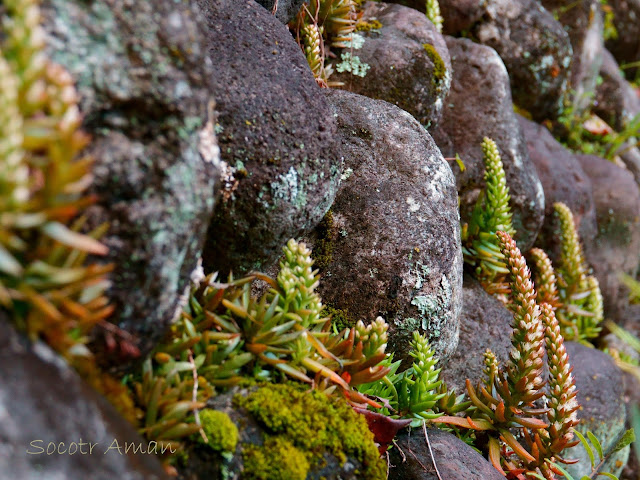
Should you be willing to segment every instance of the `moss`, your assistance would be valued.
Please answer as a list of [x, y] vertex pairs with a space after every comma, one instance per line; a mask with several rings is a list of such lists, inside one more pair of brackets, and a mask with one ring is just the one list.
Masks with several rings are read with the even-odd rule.
[[[354, 411], [343, 399], [331, 398], [318, 391], [306, 391], [306, 387], [289, 384], [275, 384], [264, 386], [244, 397], [240, 395], [234, 396], [234, 405], [247, 411], [267, 432], [266, 447], [271, 437], [283, 436], [297, 449], [303, 453], [311, 468], [322, 467], [325, 454], [331, 454], [344, 464], [349, 457], [358, 460], [362, 465], [361, 479], [386, 479], [386, 466], [379, 454], [365, 419]], [[281, 458], [280, 454], [271, 458]]]
[[375, 19], [373, 19], [369, 21], [362, 21], [358, 22], [356, 26], [356, 30], [360, 31], [364, 31], [368, 32], [374, 30], [378, 30], [382, 27], [382, 23]]
[[433, 71], [432, 83], [434, 86], [438, 84], [444, 80], [447, 73], [447, 69], [445, 64], [441, 57], [433, 45], [424, 43], [423, 47], [434, 66]]
[[305, 480], [309, 467], [309, 463], [303, 453], [284, 437], [276, 436], [267, 439], [262, 446], [247, 444], [243, 445], [243, 462], [244, 466], [243, 479], [248, 480]]
[[321, 313], [322, 317], [331, 317], [332, 321], [332, 325], [334, 325], [338, 331], [343, 331], [344, 329], [353, 327], [357, 322], [357, 321], [354, 317], [350, 315], [347, 309], [337, 309], [330, 306], [325, 306]]
[[206, 409], [200, 412], [200, 419], [203, 430], [209, 441], [208, 446], [217, 451], [222, 452], [235, 452], [239, 436], [237, 427], [226, 413], [212, 409]]
[[318, 239], [312, 251], [312, 257], [314, 261], [314, 266], [323, 272], [331, 264], [335, 241], [337, 237], [337, 233], [334, 224], [333, 216], [330, 209], [325, 215], [322, 220], [316, 228], [316, 232]]

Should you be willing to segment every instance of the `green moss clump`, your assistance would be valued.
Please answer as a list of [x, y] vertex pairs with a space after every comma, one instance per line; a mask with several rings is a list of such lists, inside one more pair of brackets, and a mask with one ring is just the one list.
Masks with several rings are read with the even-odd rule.
[[374, 30], [378, 30], [382, 27], [382, 23], [375, 19], [373, 19], [369, 21], [360, 21], [356, 26], [356, 30], [359, 31], [364, 31], [368, 32]]
[[318, 391], [306, 391], [304, 386], [295, 386], [291, 384], [276, 384], [264, 386], [244, 397], [240, 395], [234, 396], [234, 406], [247, 410], [268, 432], [267, 438], [282, 436], [303, 453], [311, 468], [320, 467], [324, 461], [323, 457], [327, 453], [334, 455], [343, 464], [349, 456], [361, 462], [363, 470], [360, 478], [370, 480], [386, 478], [386, 465], [380, 456], [364, 417], [358, 414], [342, 399], [331, 398]]
[[239, 436], [238, 428], [226, 413], [212, 409], [204, 409], [199, 414], [201, 423], [203, 430], [209, 441], [208, 446], [217, 451], [222, 452], [235, 452]]
[[434, 65], [432, 83], [434, 86], [441, 82], [445, 78], [447, 71], [446, 65], [437, 51], [433, 45], [424, 43], [423, 46], [428, 56]]
[[316, 228], [318, 239], [312, 251], [311, 255], [314, 261], [314, 266], [321, 271], [327, 269], [331, 262], [337, 234], [334, 224], [333, 213], [329, 210], [323, 218]]
[[332, 325], [334, 325], [339, 332], [343, 331], [344, 329], [353, 327], [358, 321], [350, 315], [347, 309], [337, 309], [330, 306], [325, 306], [322, 311], [321, 314], [322, 317], [331, 317], [332, 321]]
[[305, 480], [309, 467], [309, 463], [304, 454], [285, 438], [280, 436], [276, 436], [267, 439], [262, 446], [247, 444], [243, 445], [243, 462], [244, 466], [243, 479], [248, 480]]

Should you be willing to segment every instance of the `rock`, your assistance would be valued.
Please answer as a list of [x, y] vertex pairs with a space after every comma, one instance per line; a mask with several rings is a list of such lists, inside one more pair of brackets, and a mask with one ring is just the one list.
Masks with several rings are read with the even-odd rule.
[[255, 0], [261, 5], [273, 14], [275, 14], [276, 18], [286, 25], [292, 20], [293, 20], [305, 2], [305, 0]]
[[48, 53], [54, 61], [67, 68], [76, 81], [85, 120], [84, 128], [93, 138], [89, 150], [96, 160], [93, 190], [100, 200], [88, 215], [93, 226], [105, 222], [111, 226], [103, 242], [111, 249], [107, 260], [115, 264], [109, 295], [117, 309], [112, 320], [139, 339], [143, 354], [152, 348], [181, 306], [180, 298], [188, 287], [190, 275], [196, 267], [213, 207], [216, 181], [219, 176], [219, 160], [213, 132], [207, 129], [207, 104], [211, 100], [209, 78], [214, 75], [206, 55], [201, 17], [191, 2], [155, 1], [148, 0], [115, 2], [99, 0], [93, 2], [50, 0], [43, 4], [44, 27], [49, 38]]
[[536, 241], [537, 245], [541, 247], [551, 256], [552, 260], [558, 261], [561, 247], [557, 240], [556, 223], [554, 219], [554, 203], [563, 201], [571, 210], [578, 227], [578, 231], [583, 247], [587, 251], [591, 249], [597, 232], [595, 208], [590, 177], [585, 174], [579, 161], [572, 152], [566, 149], [554, 139], [551, 133], [544, 127], [519, 116], [520, 125], [527, 143], [529, 155], [535, 166], [538, 175], [543, 186], [545, 198], [545, 221]]
[[[487, 4], [487, 0], [439, 0], [439, 4], [443, 21], [443, 33], [455, 36], [459, 35], [464, 31], [468, 31], [485, 13]], [[421, 12], [425, 12], [425, 0], [391, 0], [387, 3], [396, 3], [408, 6]]]
[[484, 164], [482, 160], [481, 145], [482, 139], [486, 136], [494, 140], [499, 148], [506, 175], [507, 184], [510, 190], [514, 226], [517, 232], [516, 238], [521, 249], [526, 250], [532, 245], [543, 221], [544, 209], [544, 194], [534, 167], [529, 157], [525, 142], [512, 105], [508, 75], [503, 63], [493, 49], [473, 43], [469, 40], [447, 37], [447, 43], [452, 59], [452, 66], [455, 73], [443, 118], [438, 129], [432, 133], [445, 158], [450, 158], [459, 153], [465, 166], [464, 172], [453, 162], [452, 168], [456, 176], [462, 221], [468, 221], [480, 191], [484, 188]]
[[[358, 32], [364, 39], [362, 46], [351, 53], [345, 49], [341, 59], [334, 64], [336, 71], [330, 80], [344, 82], [344, 89], [373, 98], [388, 101], [411, 113], [419, 122], [428, 127], [436, 125], [442, 115], [443, 105], [451, 84], [451, 64], [448, 51], [444, 39], [424, 14], [404, 6], [369, 1], [364, 6], [362, 20], [377, 19], [383, 27], [367, 32]], [[349, 55], [346, 63], [357, 56], [360, 62], [370, 65], [366, 75], [360, 76], [348, 72], [340, 73], [341, 65], [345, 64], [345, 55]]]
[[471, 30], [479, 42], [495, 49], [503, 60], [509, 73], [515, 103], [530, 112], [534, 119], [540, 121], [546, 118], [555, 118], [560, 113], [569, 83], [569, 68], [573, 53], [568, 34], [549, 12], [543, 8], [537, 0], [497, 0], [488, 3], [487, 11], [482, 20]]
[[[611, 38], [606, 41], [606, 47], [613, 55], [619, 63], [630, 63], [640, 60], [640, 1], [636, 0], [608, 0], [607, 3], [614, 13], [613, 23], [617, 32], [617, 38]], [[634, 78], [637, 74], [639, 68], [635, 67], [625, 71], [629, 78]]]
[[160, 463], [153, 454], [124, 454], [125, 442], [147, 449], [147, 444], [107, 401], [87, 386], [67, 364], [43, 343], [31, 344], [15, 331], [2, 314], [0, 320], [0, 479], [38, 480], [44, 477], [52, 479], [94, 479], [147, 480], [167, 478]]
[[[577, 397], [581, 407], [577, 414], [580, 421], [578, 428], [583, 434], [590, 430], [598, 438], [605, 454], [611, 451], [625, 431], [626, 409], [623, 396], [624, 392], [623, 372], [615, 364], [612, 358], [604, 352], [573, 342], [565, 342], [578, 393]], [[584, 448], [581, 444], [567, 451], [567, 458], [578, 459], [578, 464], [566, 466], [570, 474], [576, 478], [591, 474], [590, 461]], [[629, 446], [612, 456], [605, 464], [601, 471], [619, 475], [629, 456]]]
[[460, 320], [460, 330], [459, 343], [455, 353], [442, 368], [441, 377], [446, 383], [449, 388], [454, 388], [458, 394], [466, 391], [465, 381], [469, 378], [474, 388], [481, 379], [484, 362], [483, 354], [488, 347], [492, 350], [500, 364], [504, 366], [509, 357], [511, 346], [510, 340], [512, 329], [513, 315], [501, 301], [487, 293], [477, 281], [465, 273], [463, 287], [463, 305]]
[[640, 185], [640, 149], [631, 145], [627, 142], [621, 147], [619, 155], [620, 159], [628, 170], [632, 173], [637, 183]]
[[593, 249], [586, 256], [587, 262], [592, 266], [599, 281], [604, 300], [605, 316], [614, 320], [622, 320], [627, 301], [628, 290], [622, 284], [619, 276], [623, 271], [633, 277], [638, 270], [638, 253], [640, 249], [640, 190], [631, 173], [627, 170], [599, 157], [588, 155], [577, 155], [584, 171], [590, 177], [592, 184], [598, 230]]
[[399, 435], [396, 440], [398, 447], [390, 450], [390, 461], [389, 480], [437, 480], [441, 478], [445, 480], [463, 479], [468, 480], [504, 480], [503, 476], [484, 458], [478, 452], [451, 433], [435, 428], [427, 429], [429, 442], [431, 446], [439, 474], [438, 476], [434, 468], [434, 459], [431, 455], [422, 429], [412, 431], [410, 435], [404, 434]]
[[573, 94], [574, 113], [578, 114], [589, 108], [592, 102], [592, 96], [595, 91], [598, 74], [602, 63], [603, 47], [603, 16], [600, 0], [587, 0], [581, 1], [569, 8], [564, 0], [541, 0], [543, 6], [552, 13], [557, 14], [558, 19], [568, 33], [573, 50], [573, 55], [570, 68], [571, 72], [571, 87]]
[[631, 86], [620, 72], [619, 65], [610, 53], [604, 49], [602, 64], [599, 72], [603, 82], [597, 87], [594, 108], [594, 112], [617, 131], [622, 131], [630, 120], [635, 116], [640, 114], [640, 98], [636, 92], [635, 88]]
[[329, 240], [332, 253], [325, 259], [319, 291], [325, 305], [348, 312], [352, 323], [360, 319], [369, 323], [380, 315], [390, 324], [390, 349], [396, 352], [396, 358], [407, 358], [409, 342], [415, 330], [426, 333], [438, 356], [444, 359], [454, 352], [458, 339], [458, 320], [462, 299], [462, 262], [457, 197], [453, 175], [428, 133], [412, 116], [389, 103], [338, 90], [329, 90], [326, 97], [335, 106], [346, 167], [338, 194], [332, 208], [332, 226], [315, 244]]
[[[384, 480], [386, 476], [386, 464], [380, 456], [364, 417], [356, 413], [342, 398], [330, 397], [317, 390], [310, 390], [300, 383], [297, 387], [292, 384], [278, 385], [271, 384], [252, 388], [235, 388], [210, 400], [207, 407], [215, 411], [217, 416], [224, 415], [226, 427], [233, 423], [238, 433], [232, 457], [226, 452], [227, 460], [212, 446], [199, 445], [193, 446], [188, 453], [189, 460], [181, 467], [181, 478], [188, 480], [210, 479], [215, 480], [237, 480], [241, 478], [331, 480]], [[217, 426], [222, 424], [218, 417]]]
[[285, 26], [252, 0], [198, 0], [208, 20], [208, 49], [215, 72], [211, 79], [216, 96], [217, 128], [222, 158], [226, 164], [226, 187], [215, 209], [203, 253], [205, 270], [219, 271], [224, 279], [231, 269], [236, 276], [252, 269], [258, 269], [276, 259], [289, 238], [296, 237], [319, 222], [333, 201], [338, 183], [341, 164], [335, 149], [335, 121], [301, 50]]

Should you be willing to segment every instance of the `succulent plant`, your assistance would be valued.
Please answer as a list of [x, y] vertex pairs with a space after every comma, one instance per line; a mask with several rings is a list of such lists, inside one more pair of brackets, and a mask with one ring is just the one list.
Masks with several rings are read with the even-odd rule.
[[602, 297], [597, 279], [593, 276], [588, 274], [588, 267], [585, 261], [572, 212], [565, 204], [559, 202], [554, 205], [555, 214], [559, 224], [560, 232], [561, 249], [560, 260], [556, 268], [556, 272], [559, 301], [555, 313], [561, 326], [563, 336], [569, 340], [575, 340], [585, 343], [598, 336], [601, 329], [600, 324], [603, 319], [603, 312]]
[[498, 148], [494, 141], [485, 137], [482, 143], [483, 158], [485, 165], [485, 177], [486, 186], [476, 202], [469, 224], [463, 226], [462, 231], [463, 251], [465, 262], [475, 267], [475, 275], [488, 293], [508, 294], [508, 286], [505, 281], [508, 270], [501, 252], [495, 235], [497, 231], [505, 231], [511, 235], [515, 234], [512, 224], [512, 217], [509, 205], [510, 198], [505, 175]]
[[332, 68], [324, 63], [329, 53], [330, 48], [347, 48], [351, 46], [352, 35], [355, 30], [358, 17], [358, 3], [354, 0], [311, 0], [308, 5], [303, 5], [295, 20], [292, 21], [290, 25], [305, 55], [316, 80], [322, 86], [336, 86], [340, 84], [330, 82], [329, 78], [332, 73]]
[[[499, 231], [496, 235], [510, 275], [510, 306], [514, 316], [509, 359], [502, 369], [494, 354], [488, 349], [484, 356], [483, 380], [475, 388], [467, 379], [467, 390], [472, 406], [462, 413], [466, 416], [445, 415], [431, 421], [475, 432], [476, 444], [484, 447], [494, 467], [506, 476], [530, 475], [553, 480], [560, 472], [556, 463], [566, 461], [562, 456], [563, 451], [577, 443], [573, 438], [573, 429], [578, 423], [576, 412], [579, 407], [571, 369], [558, 322], [549, 303], [539, 306], [536, 301], [536, 293], [527, 264], [515, 242], [508, 233]], [[549, 369], [548, 392], [542, 377], [545, 347]], [[534, 251], [534, 257], [545, 265], [544, 256]], [[539, 402], [546, 406], [540, 409]]]
[[426, 9], [426, 15], [429, 20], [433, 23], [436, 28], [438, 32], [442, 32], [443, 21], [438, 0], [427, 0], [425, 5]]

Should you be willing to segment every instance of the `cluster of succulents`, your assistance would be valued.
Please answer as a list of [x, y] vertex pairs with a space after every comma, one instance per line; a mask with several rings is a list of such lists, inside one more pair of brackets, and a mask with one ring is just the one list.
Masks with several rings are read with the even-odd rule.
[[[526, 472], [535, 473], [547, 479], [554, 479], [560, 472], [555, 464], [567, 461], [562, 455], [564, 450], [578, 443], [573, 437], [573, 429], [578, 424], [576, 390], [563, 339], [551, 305], [536, 303], [536, 293], [527, 264], [515, 242], [507, 232], [498, 232], [496, 236], [510, 273], [511, 307], [514, 315], [511, 352], [507, 363], [502, 369], [490, 349], [485, 354], [484, 379], [476, 388], [467, 379], [467, 389], [471, 404], [463, 416], [443, 416], [432, 421], [473, 431], [478, 444], [486, 446], [488, 456], [495, 468], [505, 475], [518, 475]], [[542, 377], [545, 349], [549, 368], [548, 391], [544, 389], [545, 382]]]
[[555, 269], [544, 252], [538, 249], [532, 249], [531, 256], [536, 267], [536, 285], [539, 295], [552, 306], [560, 324], [563, 336], [567, 339], [586, 343], [599, 335], [604, 315], [602, 298], [597, 277], [588, 274], [588, 267], [585, 261], [572, 213], [565, 204], [559, 202], [554, 205], [555, 215], [559, 224], [559, 239], [562, 247], [559, 261]]
[[303, 5], [296, 18], [291, 23], [291, 28], [308, 61], [310, 67], [317, 81], [321, 86], [338, 85], [330, 82], [329, 78], [333, 72], [332, 67], [328, 65], [326, 61], [329, 57], [331, 48], [347, 48], [351, 46], [352, 36], [355, 31], [359, 13], [359, 3], [355, 0], [312, 0], [307, 4]]
[[[215, 274], [210, 275], [194, 287], [187, 306], [164, 340], [146, 361], [141, 377], [131, 381], [137, 406], [145, 413], [140, 422], [140, 432], [149, 440], [171, 444], [173, 450], [179, 450], [186, 438], [201, 431], [197, 412], [218, 389], [236, 385], [250, 378], [260, 381], [276, 382], [291, 379], [303, 382], [329, 394], [339, 392], [353, 405], [367, 404], [379, 407], [378, 403], [357, 391], [354, 386], [382, 379], [390, 370], [380, 362], [385, 358], [388, 325], [380, 318], [366, 326], [361, 322], [338, 333], [331, 332], [331, 319], [322, 316], [323, 305], [316, 291], [320, 278], [314, 268], [310, 250], [302, 243], [290, 240], [284, 249], [284, 256], [276, 280], [258, 272], [237, 280], [231, 278], [225, 283], [218, 282]], [[259, 281], [268, 290], [258, 297], [252, 293]]]
[[508, 273], [503, 255], [500, 250], [496, 237], [496, 231], [503, 231], [513, 235], [515, 231], [512, 225], [512, 217], [509, 205], [510, 196], [505, 174], [497, 145], [493, 140], [485, 137], [482, 143], [483, 159], [485, 166], [485, 189], [478, 198], [468, 224], [463, 225], [462, 232], [464, 261], [474, 267], [476, 276], [485, 289], [490, 293], [503, 295], [508, 293], [508, 286], [505, 280]]

